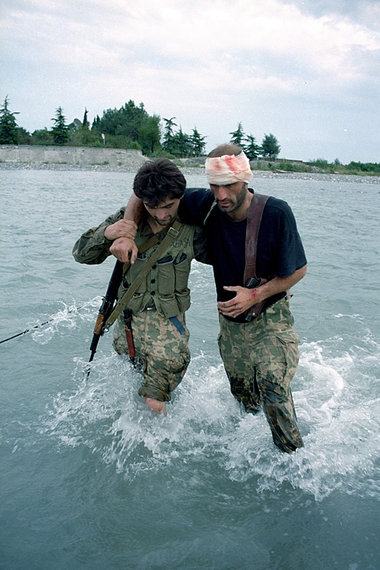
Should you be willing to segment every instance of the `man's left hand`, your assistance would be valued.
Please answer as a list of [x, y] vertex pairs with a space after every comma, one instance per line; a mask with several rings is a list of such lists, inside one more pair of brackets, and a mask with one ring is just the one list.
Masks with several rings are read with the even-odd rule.
[[239, 286], [223, 286], [226, 291], [236, 292], [236, 296], [231, 300], [223, 302], [218, 302], [217, 306], [220, 313], [226, 316], [235, 318], [246, 311], [255, 304], [262, 301], [264, 299], [260, 299], [260, 293], [258, 288], [254, 289], [250, 289]]

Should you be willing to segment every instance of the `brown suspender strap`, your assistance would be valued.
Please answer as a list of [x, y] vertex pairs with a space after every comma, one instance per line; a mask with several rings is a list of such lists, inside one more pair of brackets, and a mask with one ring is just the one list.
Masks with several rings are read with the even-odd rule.
[[154, 264], [164, 253], [172, 241], [172, 240], [176, 238], [182, 225], [179, 221], [175, 221], [169, 228], [165, 237], [156, 250], [151, 256], [144, 267], [140, 272], [133, 282], [123, 295], [108, 318], [104, 329], [108, 330], [122, 312], [133, 295], [137, 290]]
[[[265, 195], [254, 193], [248, 210], [247, 219], [247, 224], [245, 244], [245, 260], [244, 283], [245, 287], [257, 287], [265, 283], [267, 279], [258, 278], [256, 274], [257, 249], [258, 237], [263, 213], [265, 205], [269, 197]], [[249, 321], [258, 316], [264, 307], [265, 301], [252, 306], [247, 312], [246, 320]]]

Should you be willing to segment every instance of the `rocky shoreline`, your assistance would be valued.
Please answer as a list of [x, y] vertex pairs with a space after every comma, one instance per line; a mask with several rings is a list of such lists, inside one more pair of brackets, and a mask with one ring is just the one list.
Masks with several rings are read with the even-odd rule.
[[[138, 169], [137, 165], [122, 165], [118, 166], [104, 165], [90, 165], [46, 163], [0, 162], [0, 170], [33, 170], [68, 171], [117, 172], [121, 173], [125, 172], [132, 173], [136, 172]], [[380, 176], [368, 176], [316, 173], [304, 173], [294, 172], [253, 170], [253, 178], [275, 179], [279, 178], [327, 181], [347, 182], [351, 182], [370, 184], [380, 184]], [[193, 166], [179, 167], [185, 176], [195, 175], [204, 176], [204, 167]]]
[[[111, 148], [33, 145], [0, 145], [0, 170], [32, 170], [77, 171], [136, 173], [140, 166], [149, 159], [138, 150], [130, 149], [117, 149]], [[293, 179], [364, 183], [369, 184], [380, 184], [380, 176], [371, 176], [344, 174], [324, 173], [316, 171], [310, 172], [296, 172], [281, 170], [266, 170], [256, 169], [253, 161], [252, 166], [255, 179], [261, 179], [288, 178]], [[186, 176], [204, 176], [204, 159], [198, 158], [182, 158], [174, 161]], [[301, 164], [294, 161], [294, 165]]]

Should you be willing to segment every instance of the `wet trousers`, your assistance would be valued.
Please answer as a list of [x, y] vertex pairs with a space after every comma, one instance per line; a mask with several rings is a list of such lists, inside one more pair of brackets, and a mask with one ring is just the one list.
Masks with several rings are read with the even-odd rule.
[[[189, 333], [185, 321], [185, 314], [177, 315], [177, 326], [169, 319], [161, 315], [155, 310], [146, 310], [132, 315], [132, 327], [136, 354], [138, 365], [143, 374], [143, 381], [139, 390], [141, 396], [155, 399], [159, 401], [170, 401], [171, 393], [180, 383], [186, 371], [190, 361], [190, 352], [188, 347]], [[119, 317], [115, 323], [113, 345], [118, 354], [128, 354], [127, 344], [123, 318]]]
[[228, 320], [220, 315], [220, 332], [218, 338], [219, 349], [230, 384], [232, 394], [243, 404], [246, 410], [254, 413], [258, 411], [262, 405], [271, 430], [274, 443], [284, 452], [291, 452], [304, 445], [297, 424], [290, 383], [295, 373], [299, 358], [298, 349], [299, 337], [293, 328], [294, 320], [290, 311], [288, 299], [281, 299], [262, 313], [257, 319], [246, 323], [238, 323]]

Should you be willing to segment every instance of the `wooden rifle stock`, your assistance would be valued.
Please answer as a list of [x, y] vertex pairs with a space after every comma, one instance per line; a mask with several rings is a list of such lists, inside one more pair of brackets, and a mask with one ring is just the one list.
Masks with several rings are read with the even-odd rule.
[[112, 273], [105, 296], [104, 296], [102, 304], [99, 310], [93, 333], [92, 341], [90, 347], [91, 354], [89, 361], [91, 363], [95, 355], [100, 337], [104, 334], [106, 322], [114, 307], [119, 287], [121, 283], [123, 272], [123, 263], [117, 260]]

